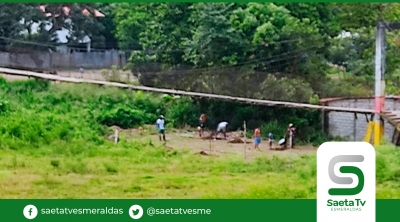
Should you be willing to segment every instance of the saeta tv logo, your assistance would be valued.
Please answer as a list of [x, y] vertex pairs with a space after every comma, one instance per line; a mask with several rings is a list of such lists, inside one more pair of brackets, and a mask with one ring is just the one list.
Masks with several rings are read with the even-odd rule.
[[325, 222], [334, 221], [375, 222], [375, 150], [369, 143], [361, 142], [327, 142], [320, 146], [317, 153], [317, 221]]
[[[361, 169], [355, 166], [340, 166], [340, 172], [344, 174], [352, 174], [356, 175], [358, 179], [358, 183], [356, 187], [352, 188], [333, 188], [329, 189], [328, 193], [333, 196], [348, 195], [356, 195], [360, 193], [363, 189], [364, 185], [364, 175]], [[335, 174], [334, 169], [335, 165], [339, 163], [346, 162], [364, 162], [364, 155], [339, 155], [332, 158], [329, 164], [328, 172], [330, 178], [334, 183], [342, 185], [348, 185], [353, 184], [353, 179], [350, 177], [340, 177]]]

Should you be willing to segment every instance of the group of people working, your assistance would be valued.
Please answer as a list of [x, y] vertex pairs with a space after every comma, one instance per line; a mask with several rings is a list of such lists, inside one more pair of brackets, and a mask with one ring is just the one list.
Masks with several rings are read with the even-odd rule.
[[[166, 141], [165, 130], [165, 123], [164, 116], [162, 115], [160, 115], [156, 122], [156, 125], [159, 136], [160, 141]], [[217, 135], [221, 132], [224, 136], [225, 139], [226, 137], [227, 128], [229, 124], [226, 122], [222, 122], [218, 124], [217, 131]], [[206, 115], [204, 114], [203, 113], [200, 117], [200, 123], [198, 127], [200, 137], [202, 137], [203, 132], [205, 128]]]
[[[294, 138], [296, 129], [292, 123], [290, 123], [286, 130], [285, 134], [283, 139], [279, 141], [279, 146], [285, 147], [289, 146], [289, 148], [294, 148]], [[165, 123], [164, 116], [160, 115], [156, 122], [158, 132], [160, 141], [166, 141], [165, 134]], [[216, 137], [221, 132], [226, 140], [226, 134], [229, 123], [225, 121], [218, 123], [216, 133]], [[199, 124], [198, 128], [199, 136], [202, 137], [204, 132], [205, 127], [205, 123], [207, 118], [206, 114], [202, 113], [199, 119]], [[254, 143], [255, 149], [260, 150], [259, 146], [261, 143], [261, 129], [257, 127], [254, 131]], [[269, 148], [272, 149], [274, 139], [274, 135], [270, 131], [268, 134], [268, 140]]]
[[[280, 146], [287, 147], [288, 144], [290, 148], [294, 148], [294, 138], [296, 129], [295, 128], [291, 122], [286, 130], [283, 141], [280, 141], [279, 144]], [[255, 149], [260, 150], [259, 146], [261, 143], [261, 129], [257, 127], [254, 131], [254, 141]], [[206, 114], [202, 113], [199, 119], [199, 124], [198, 128], [199, 132], [199, 136], [202, 137], [205, 127], [206, 117], [207, 119]], [[217, 137], [219, 133], [223, 133], [225, 140], [226, 138], [226, 133], [228, 125], [229, 125], [228, 122], [224, 121], [225, 122], [220, 122], [217, 127], [216, 135]], [[272, 145], [274, 140], [274, 136], [270, 131], [268, 134], [268, 138], [269, 148], [272, 149]]]
[[[223, 121], [218, 124], [216, 132], [216, 136], [218, 136], [219, 132], [220, 134], [221, 132], [226, 140], [226, 134], [229, 123], [225, 121]], [[199, 127], [198, 125], [199, 136], [202, 137], [205, 127], [206, 118], [207, 118], [206, 114], [202, 113], [199, 119]]]
[[[296, 129], [292, 123], [290, 123], [286, 130], [284, 137], [284, 138], [279, 141], [279, 145], [286, 148], [288, 144], [289, 148], [294, 148], [294, 138]], [[254, 131], [254, 141], [255, 149], [260, 150], [259, 147], [259, 146], [261, 142], [261, 132], [260, 128], [256, 128]], [[274, 140], [274, 136], [270, 131], [268, 134], [268, 138], [269, 148], [272, 149], [272, 145]]]

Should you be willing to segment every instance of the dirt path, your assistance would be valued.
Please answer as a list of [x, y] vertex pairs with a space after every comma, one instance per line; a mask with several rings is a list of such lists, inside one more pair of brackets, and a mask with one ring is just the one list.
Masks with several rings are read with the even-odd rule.
[[[183, 149], [187, 148], [191, 150], [195, 153], [199, 153], [202, 151], [208, 154], [223, 156], [231, 154], [238, 154], [244, 156], [246, 147], [246, 158], [251, 159], [257, 155], [263, 153], [269, 155], [275, 154], [280, 155], [304, 155], [316, 153], [317, 147], [309, 146], [299, 146], [294, 149], [287, 149], [282, 151], [276, 150], [270, 150], [266, 140], [262, 141], [260, 147], [261, 151], [254, 150], [254, 146], [251, 139], [247, 139], [246, 145], [243, 143], [230, 143], [226, 140], [215, 140], [201, 139], [196, 131], [180, 130], [181, 131], [167, 132], [166, 134], [167, 140], [166, 147], [174, 149]], [[139, 129], [123, 130], [117, 127], [111, 127], [114, 129], [118, 128], [121, 136], [125, 138], [145, 142], [151, 141], [153, 144], [160, 145], [164, 144], [158, 139], [158, 135], [152, 130], [146, 130], [141, 134]], [[275, 142], [272, 147], [279, 147], [279, 145]], [[240, 134], [236, 132], [230, 133], [230, 137], [233, 134]]]
[[[82, 74], [79, 70], [65, 70], [57, 71], [57, 75], [60, 76], [64, 77], [81, 78], [93, 80], [99, 80], [104, 81], [106, 80], [103, 75], [102, 73], [104, 70], [100, 69], [102, 70], [84, 70]], [[121, 75], [121, 79], [127, 79], [130, 74], [130, 72], [124, 71], [119, 71], [120, 75]]]
[[[106, 81], [102, 73], [105, 70], [101, 69], [98, 69], [94, 70], [84, 70], [82, 74], [79, 70], [58, 70], [57, 73], [58, 76], [65, 77], [80, 78], [92, 80]], [[0, 73], [0, 76], [2, 76], [8, 80], [24, 80], [29, 79], [28, 77], [18, 76], [9, 75]], [[127, 80], [129, 75], [131, 81], [135, 81], [137, 80], [130, 75], [130, 71], [119, 71], [121, 80]]]

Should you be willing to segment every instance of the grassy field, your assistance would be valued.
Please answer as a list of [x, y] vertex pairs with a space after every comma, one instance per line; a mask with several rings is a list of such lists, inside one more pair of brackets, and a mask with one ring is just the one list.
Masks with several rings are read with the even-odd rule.
[[[199, 150], [209, 150], [209, 142], [198, 139], [194, 134], [168, 129], [167, 134], [169, 140], [165, 146], [158, 141], [153, 129], [149, 129], [141, 135], [134, 130], [123, 130], [121, 136], [121, 141], [116, 145], [106, 138], [113, 132], [103, 125], [118, 122], [132, 129], [147, 123], [153, 123], [158, 110], [167, 109], [167, 115], [179, 117], [182, 113], [188, 113], [181, 107], [193, 108], [189, 105], [182, 106], [183, 102], [159, 103], [163, 98], [145, 94], [129, 92], [121, 90], [82, 85], [60, 84], [52, 85], [44, 82], [26, 81], [8, 82], [0, 80], [0, 198], [197, 198], [316, 198], [316, 149], [310, 146], [281, 152], [267, 150], [263, 142], [262, 152], [248, 151], [248, 159], [243, 158], [244, 144], [229, 144], [224, 141], [213, 141], [212, 156], [199, 155]], [[394, 147], [387, 145], [377, 148], [377, 198], [400, 198], [400, 153]]]
[[131, 142], [116, 147], [108, 146], [94, 148], [74, 155], [66, 153], [55, 155], [54, 150], [50, 148], [33, 151], [25, 151], [19, 152], [8, 150], [1, 152], [0, 187], [0, 197], [5, 198], [129, 198], [133, 197], [152, 198], [313, 198], [315, 194], [315, 162], [314, 156], [304, 156], [296, 158], [268, 157], [261, 156], [250, 162], [244, 162], [242, 157], [233, 155], [228, 157], [215, 157], [195, 155], [189, 150], [178, 150], [168, 151], [163, 147], [152, 146], [148, 144]]
[[[17, 151], [13, 150], [0, 150], [0, 197], [5, 198], [156, 198], [315, 198], [316, 192], [316, 161], [315, 154], [291, 155], [283, 155], [287, 151], [268, 154], [261, 152], [251, 160], [245, 161], [242, 155], [234, 154], [215, 156], [206, 156], [198, 155], [190, 149], [179, 149], [169, 150], [164, 147], [141, 142], [122, 142], [116, 146], [108, 143], [95, 148], [86, 149], [84, 143], [79, 147], [73, 147], [69, 150], [60, 150], [56, 147], [49, 147], [32, 150]], [[399, 179], [400, 175], [399, 164], [399, 154], [391, 147], [386, 146], [377, 148], [377, 198], [400, 198]]]

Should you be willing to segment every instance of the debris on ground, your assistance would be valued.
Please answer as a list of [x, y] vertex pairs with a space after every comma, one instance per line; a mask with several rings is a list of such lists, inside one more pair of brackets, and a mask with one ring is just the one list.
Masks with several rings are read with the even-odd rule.
[[202, 136], [201, 138], [204, 140], [210, 140], [215, 138], [211, 135], [207, 135], [209, 136]]
[[215, 138], [215, 133], [211, 132], [210, 134], [206, 136], [202, 136], [201, 138], [205, 140], [210, 140]]
[[237, 132], [233, 132], [227, 133], [227, 136], [236, 138], [236, 137], [240, 138], [244, 138], [244, 133], [241, 131]]
[[201, 151], [196, 153], [193, 155], [198, 155], [209, 156], [218, 157], [218, 155], [212, 154], [210, 154], [204, 151]]
[[283, 151], [286, 149], [283, 147], [273, 147], [269, 149], [272, 150], [279, 151]]
[[139, 130], [139, 134], [142, 135], [143, 135], [144, 130], [142, 129], [144, 128], [140, 127], [137, 129]]
[[208, 156], [210, 154], [208, 154], [204, 151], [200, 151], [201, 156], [202, 155], [204, 155]]
[[238, 137], [236, 137], [231, 139], [227, 142], [230, 143], [245, 143], [244, 140]]
[[110, 127], [113, 131], [117, 130], [121, 132], [125, 130], [120, 127], [115, 125], [114, 125]]
[[244, 139], [244, 138], [239, 137], [235, 137], [233, 138], [228, 140], [228, 143], [233, 143], [237, 144], [240, 143], [244, 143], [249, 144], [253, 142], [250, 140], [246, 140], [246, 143]]

